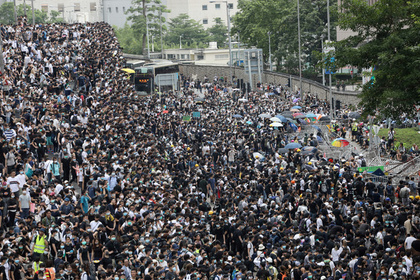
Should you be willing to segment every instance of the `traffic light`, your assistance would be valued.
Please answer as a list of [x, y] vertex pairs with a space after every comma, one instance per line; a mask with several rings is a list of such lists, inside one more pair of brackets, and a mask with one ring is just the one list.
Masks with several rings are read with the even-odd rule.
[[340, 100], [336, 100], [336, 107], [335, 105], [336, 110], [340, 110], [341, 108], [341, 101]]

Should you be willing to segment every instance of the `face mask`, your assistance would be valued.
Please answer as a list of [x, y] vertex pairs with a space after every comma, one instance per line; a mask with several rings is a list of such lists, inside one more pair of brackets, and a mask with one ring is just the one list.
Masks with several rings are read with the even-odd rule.
[[60, 248], [64, 249], [66, 247], [63, 245], [61, 245]]
[[114, 237], [112, 237], [111, 240], [113, 240], [113, 241], [117, 239]]
[[133, 224], [130, 222], [128, 222], [128, 225], [131, 226]]

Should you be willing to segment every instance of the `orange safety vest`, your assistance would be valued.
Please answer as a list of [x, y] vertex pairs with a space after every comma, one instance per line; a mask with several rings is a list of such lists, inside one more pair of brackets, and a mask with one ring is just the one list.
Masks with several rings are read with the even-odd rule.
[[55, 280], [55, 269], [53, 268], [46, 268], [46, 270], [45, 268], [46, 272], [45, 274], [47, 279], [54, 280]]

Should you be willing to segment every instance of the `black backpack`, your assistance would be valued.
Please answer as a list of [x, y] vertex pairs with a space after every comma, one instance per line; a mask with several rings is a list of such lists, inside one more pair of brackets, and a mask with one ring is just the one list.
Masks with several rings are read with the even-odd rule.
[[73, 125], [77, 125], [78, 123], [78, 119], [76, 115], [73, 115], [71, 118], [71, 124]]

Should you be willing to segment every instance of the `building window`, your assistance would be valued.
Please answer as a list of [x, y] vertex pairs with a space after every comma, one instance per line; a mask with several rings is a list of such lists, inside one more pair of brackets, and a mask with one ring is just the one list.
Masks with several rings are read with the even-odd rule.
[[126, 12], [126, 8], [124, 6], [123, 8], [123, 12], [125, 13]]
[[64, 4], [63, 3], [59, 3], [58, 6], [58, 12], [62, 12], [60, 13], [64, 12]]
[[175, 59], [176, 58], [175, 54], [168, 54], [167, 57], [169, 59]]
[[47, 12], [48, 12], [48, 4], [42, 4], [41, 6], [41, 10]]
[[208, 6], [206, 5], [202, 5], [202, 10], [208, 10]]
[[228, 7], [229, 9], [233, 9], [233, 3], [228, 3]]
[[228, 59], [229, 58], [229, 54], [221, 54], [219, 55], [215, 55], [215, 59], [218, 60]]
[[90, 11], [96, 11], [96, 2], [91, 2], [90, 5]]
[[80, 12], [80, 3], [74, 3], [74, 12]]
[[221, 7], [221, 5], [219, 4], [215, 4], [215, 8], [218, 9], [222, 8]]
[[112, 11], [111, 7], [109, 7], [108, 10], [109, 13], [113, 12]]
[[203, 24], [208, 24], [208, 19], [203, 19]]
[[117, 14], [118, 12], [118, 7], [115, 8], [116, 12]]

